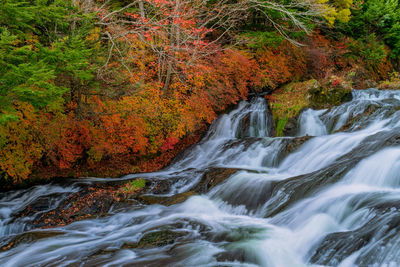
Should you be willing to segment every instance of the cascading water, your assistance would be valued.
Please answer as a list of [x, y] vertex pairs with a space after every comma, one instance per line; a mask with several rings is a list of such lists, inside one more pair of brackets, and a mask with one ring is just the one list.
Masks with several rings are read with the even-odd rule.
[[[138, 178], [174, 180], [167, 196], [193, 190], [205, 174], [212, 175], [212, 169], [234, 169], [235, 173], [204, 194], [195, 195], [176, 205], [134, 205], [110, 210], [108, 215], [72, 223], [63, 227], [37, 230], [31, 228], [32, 217], [18, 217], [17, 214], [32, 202], [45, 199], [46, 205], [41, 212], [53, 209], [69, 195], [80, 190], [78, 183], [66, 186], [48, 184], [24, 190], [0, 194], [0, 247], [11, 239], [29, 233], [48, 233], [47, 237], [19, 243], [0, 253], [1, 266], [279, 266], [400, 266], [400, 92], [369, 90], [354, 92], [352, 101], [331, 109], [319, 111], [307, 110], [300, 115], [298, 136], [308, 135], [313, 137], [270, 138], [272, 121], [265, 100], [259, 99], [240, 103], [237, 109], [219, 118], [212, 126], [203, 141], [180, 155], [170, 167], [160, 172], [125, 176], [120, 181]], [[136, 246], [143, 238], [161, 233], [172, 236], [172, 241], [149, 246]], [[105, 182], [111, 179], [85, 179], [85, 183]]]

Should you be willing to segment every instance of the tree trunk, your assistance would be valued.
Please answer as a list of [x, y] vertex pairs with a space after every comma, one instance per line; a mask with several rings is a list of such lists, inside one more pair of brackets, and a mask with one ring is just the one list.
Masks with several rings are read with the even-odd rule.
[[168, 63], [167, 71], [165, 81], [163, 89], [164, 93], [164, 95], [167, 95], [169, 86], [170, 84], [173, 72], [172, 64], [169, 60]]
[[145, 13], [143, 1], [139, 1], [139, 6], [141, 17], [144, 18], [145, 17]]

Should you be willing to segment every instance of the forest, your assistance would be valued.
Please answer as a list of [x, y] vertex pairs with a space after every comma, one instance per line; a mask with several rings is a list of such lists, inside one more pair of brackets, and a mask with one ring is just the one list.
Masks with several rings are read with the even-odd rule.
[[[0, 6], [0, 177], [3, 188], [55, 177], [106, 176], [114, 177], [130, 173], [155, 171], [167, 165], [178, 153], [199, 140], [212, 121], [219, 115], [250, 95], [265, 94], [270, 99], [279, 136], [290, 117], [296, 115], [302, 106], [303, 88], [307, 81], [314, 80], [326, 87], [334, 87], [345, 82], [354, 88], [368, 88], [384, 81], [386, 88], [396, 81], [400, 52], [400, 7], [397, 0], [271, 0], [135, 0], [3, 0]], [[283, 86], [296, 83], [288, 93], [282, 92]]]

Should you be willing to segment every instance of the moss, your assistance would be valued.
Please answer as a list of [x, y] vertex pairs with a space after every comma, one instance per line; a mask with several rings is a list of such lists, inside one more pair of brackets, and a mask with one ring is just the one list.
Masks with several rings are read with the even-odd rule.
[[342, 87], [324, 88], [320, 87], [314, 90], [309, 91], [310, 106], [311, 108], [318, 109], [328, 108], [339, 105], [343, 103], [351, 100], [352, 96], [350, 88]]
[[288, 122], [289, 118], [287, 117], [283, 118], [279, 119], [279, 120], [276, 127], [276, 134], [277, 136], [281, 136], [283, 135], [283, 131], [287, 122]]
[[319, 85], [310, 88], [307, 93], [307, 97], [309, 101], [309, 105], [311, 108], [318, 109], [330, 108], [330, 107], [339, 105], [352, 99], [352, 87], [351, 83], [342, 78], [333, 75], [323, 81], [323, 86]]
[[151, 232], [144, 235], [140, 240], [137, 247], [140, 248], [148, 247], [163, 246], [174, 243], [176, 238], [180, 237], [184, 235], [184, 233], [172, 232], [174, 231], [166, 230], [160, 230], [162, 231]]
[[289, 84], [278, 90], [271, 96], [268, 97], [273, 115], [277, 136], [283, 136], [285, 131], [285, 127], [290, 119], [299, 115], [300, 111], [308, 107], [318, 109], [329, 108], [333, 106], [339, 105], [347, 101], [351, 100], [352, 95], [351, 90], [351, 85], [347, 82], [340, 78], [335, 76], [330, 76], [324, 83], [323, 87], [317, 80], [313, 79], [307, 81], [294, 83]]
[[307, 93], [310, 89], [315, 87], [319, 87], [319, 83], [313, 79], [308, 81], [303, 82], [291, 83], [276, 91], [269, 99], [274, 120], [275, 125], [277, 130], [277, 136], [282, 136], [283, 130], [285, 126], [289, 119], [296, 116], [301, 110], [309, 105], [309, 102], [307, 98]]
[[146, 182], [143, 178], [139, 178], [139, 179], [134, 180], [126, 184], [122, 189], [125, 193], [134, 193], [139, 191], [145, 187], [146, 183]]

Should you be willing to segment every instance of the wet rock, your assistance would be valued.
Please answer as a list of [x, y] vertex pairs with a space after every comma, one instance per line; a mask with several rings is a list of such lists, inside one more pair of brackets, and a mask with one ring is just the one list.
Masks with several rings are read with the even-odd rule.
[[294, 138], [289, 140], [286, 146], [285, 153], [285, 155], [292, 153], [298, 149], [307, 141], [313, 138], [314, 137], [310, 136], [307, 135], [305, 136]]
[[174, 229], [196, 229], [197, 232], [203, 235], [205, 235], [213, 230], [213, 228], [208, 225], [207, 225], [202, 222], [197, 221], [186, 218], [187, 219], [184, 219], [169, 225], [168, 226], [173, 228]]
[[282, 132], [282, 136], [296, 136], [296, 135], [298, 131], [299, 127], [298, 121], [299, 115], [295, 116], [297, 117], [289, 118], [284, 127]]
[[[119, 187], [111, 187], [101, 184], [99, 185], [93, 185], [82, 188], [80, 191], [71, 195], [65, 199], [54, 209], [38, 214], [30, 227], [35, 228], [58, 226], [62, 226], [72, 222], [93, 217], [103, 216], [106, 215], [114, 203], [118, 202], [121, 199], [118, 197]], [[30, 205], [19, 215], [22, 217], [27, 216], [34, 211]]]
[[236, 137], [238, 138], [242, 138], [250, 136], [249, 130], [251, 125], [250, 126], [251, 114], [249, 113], [250, 114], [246, 114], [240, 121], [238, 129], [236, 133]]
[[244, 249], [238, 248], [237, 249], [229, 250], [216, 254], [215, 257], [218, 262], [232, 262], [236, 261], [241, 262], [245, 262], [246, 260], [246, 252]]
[[224, 168], [212, 168], [207, 171], [206, 171], [202, 177], [200, 182], [191, 190], [200, 194], [204, 194], [210, 191], [211, 189], [220, 184], [230, 177], [238, 171], [238, 169]]
[[38, 240], [57, 236], [65, 234], [63, 232], [57, 231], [30, 231], [32, 232], [27, 232], [13, 237], [4, 241], [1, 242], [0, 245], [1, 246], [0, 251], [6, 251], [13, 248], [19, 246], [17, 245], [28, 243], [32, 243]]
[[[365, 107], [363, 112], [355, 116], [350, 115], [350, 116], [346, 123], [339, 129], [335, 131], [333, 131], [334, 133], [343, 131], [345, 132], [353, 130], [355, 126], [359, 129], [364, 127], [369, 124], [367, 122], [371, 122], [376, 115], [382, 115], [384, 111], [386, 113], [391, 109], [388, 109], [382, 110], [382, 105], [381, 105], [377, 103], [370, 103]], [[394, 113], [394, 109], [392, 113], [390, 114]]]
[[51, 195], [39, 198], [26, 207], [25, 209], [18, 213], [17, 217], [22, 218], [26, 218], [27, 229], [45, 228], [66, 225], [76, 221], [92, 218], [107, 216], [110, 210], [126, 209], [132, 207], [155, 203], [166, 205], [173, 205], [184, 201], [193, 194], [188, 192], [167, 198], [144, 198], [140, 199], [139, 196], [146, 194], [164, 194], [170, 191], [171, 186], [180, 178], [172, 179], [160, 179], [154, 178], [146, 180], [146, 185], [134, 192], [128, 192], [124, 190], [124, 186], [128, 181], [121, 181], [101, 183], [88, 183], [80, 185], [80, 191], [76, 192], [64, 197], [62, 201], [53, 206], [52, 202], [60, 195]]
[[143, 206], [143, 202], [139, 200], [135, 199], [121, 199], [121, 201], [114, 203], [110, 209], [111, 213], [115, 214], [116, 213], [134, 209], [138, 209], [142, 207]]
[[133, 244], [126, 244], [121, 248], [132, 248], [130, 249], [141, 248], [161, 247], [163, 246], [170, 245], [176, 242], [176, 238], [177, 239], [186, 235], [186, 233], [182, 232], [177, 232], [169, 230], [159, 230], [157, 231], [149, 232], [143, 235], [142, 237], [137, 243]]
[[271, 196], [266, 209], [266, 217], [272, 217], [287, 208], [287, 207], [301, 199], [305, 198], [329, 185], [338, 181], [363, 159], [372, 155], [383, 148], [390, 146], [400, 145], [400, 126], [390, 131], [380, 132], [368, 137], [359, 145], [349, 152], [339, 158], [333, 163], [327, 167], [308, 174], [306, 174], [294, 177], [277, 182], [271, 183], [272, 191]]
[[322, 242], [311, 258], [310, 262], [314, 264], [324, 265], [331, 266], [337, 266], [341, 262], [347, 257], [353, 253], [357, 251], [369, 242], [372, 237], [371, 234], [366, 233], [350, 232], [341, 232], [339, 233], [334, 233], [327, 236]]
[[300, 148], [304, 143], [313, 138], [313, 136], [306, 135], [306, 136], [291, 138], [286, 138], [282, 139], [283, 145], [274, 158], [275, 158], [275, 161], [273, 165], [264, 165], [262, 166], [273, 167], [277, 167], [287, 156]]
[[[388, 245], [390, 246], [393, 241], [396, 243], [399, 237], [400, 223], [400, 212], [391, 212], [393, 213], [380, 212], [360, 228], [353, 231], [334, 233], [327, 235], [315, 250], [309, 261], [314, 264], [336, 266], [346, 258], [355, 252], [368, 245], [368, 249], [363, 251], [357, 258], [355, 262], [356, 266], [372, 266], [377, 264], [380, 265], [384, 263], [396, 262], [396, 255], [394, 254], [392, 260], [390, 255], [381, 259], [382, 255], [381, 251], [383, 247]], [[371, 241], [375, 239], [375, 243]]]
[[146, 181], [146, 188], [141, 192], [156, 194], [165, 194], [170, 192], [171, 188], [176, 181], [176, 179], [163, 179], [153, 178]]
[[182, 193], [173, 195], [174, 196], [168, 196], [146, 195], [142, 195], [136, 198], [143, 202], [144, 202], [149, 205], [155, 204], [159, 204], [163, 205], [168, 206], [184, 202], [185, 201], [190, 197], [196, 195], [197, 195], [197, 193], [192, 191]]
[[281, 181], [272, 183], [272, 192], [270, 195], [270, 199], [266, 208], [267, 211], [265, 217], [272, 217], [285, 209], [292, 204], [311, 195], [313, 193], [320, 190], [326, 186], [334, 183], [341, 179], [350, 169], [356, 165], [358, 161], [356, 159], [331, 165], [325, 168], [312, 173], [298, 176]]
[[247, 211], [256, 211], [264, 206], [266, 202], [270, 199], [273, 187], [271, 186], [272, 182], [270, 181], [265, 181], [255, 184], [244, 184], [240, 187], [235, 190], [231, 187], [227, 188], [225, 191], [222, 187], [215, 196], [216, 197], [233, 206], [244, 206]]
[[26, 217], [33, 216], [39, 213], [48, 212], [51, 207], [56, 208], [53, 206], [57, 203], [57, 199], [62, 199], [66, 197], [66, 196], [71, 193], [53, 193], [55, 194], [50, 194], [46, 196], [43, 196], [39, 197], [33, 201], [23, 210], [19, 212], [16, 216], [19, 217]]
[[355, 160], [359, 162], [361, 160], [372, 155], [378, 151], [384, 148], [392, 146], [396, 146], [400, 145], [400, 127], [396, 127], [390, 131], [382, 131], [368, 137], [361, 142], [361, 144], [356, 147], [348, 153], [344, 155], [337, 159], [337, 162], [351, 162]]
[[226, 243], [238, 242], [247, 240], [257, 238], [258, 235], [264, 231], [264, 229], [260, 228], [240, 227], [236, 227], [238, 228], [232, 228], [228, 231], [214, 232], [208, 232], [204, 234], [204, 235], [206, 239], [215, 243], [228, 242]]
[[173, 244], [176, 240], [176, 239], [185, 235], [185, 233], [180, 232], [176, 232], [168, 230], [162, 230], [160, 231], [159, 231], [147, 233], [140, 239], [138, 243], [137, 248], [152, 247], [158, 246], [157, 247]]
[[223, 145], [223, 151], [225, 151], [236, 147], [242, 145], [245, 150], [254, 144], [258, 142], [262, 142], [264, 139], [265, 138], [249, 137], [248, 138], [240, 139], [236, 139], [229, 141]]
[[301, 113], [308, 109], [308, 107], [304, 107], [297, 113], [298, 114], [294, 117], [289, 118], [284, 127], [282, 131], [282, 136], [291, 137], [297, 136], [297, 135], [299, 132], [300, 125], [299, 120]]
[[[260, 137], [266, 135], [263, 133], [267, 133], [270, 137], [274, 130], [271, 110], [270, 112], [269, 108], [264, 111], [264, 114], [260, 113], [253, 114], [249, 113], [245, 114], [240, 120], [235, 134], [236, 138]], [[265, 123], [265, 125], [262, 124]]]

